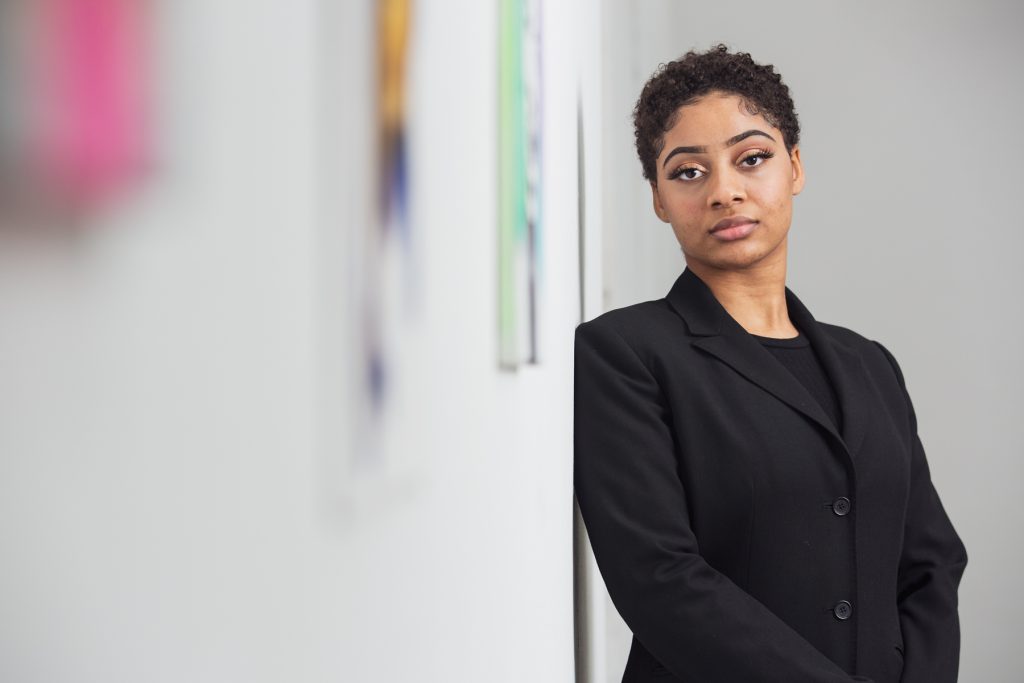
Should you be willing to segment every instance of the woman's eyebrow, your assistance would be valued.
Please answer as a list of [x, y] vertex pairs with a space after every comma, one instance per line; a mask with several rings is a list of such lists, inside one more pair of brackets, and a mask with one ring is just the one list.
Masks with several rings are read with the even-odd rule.
[[[755, 129], [751, 129], [732, 137], [725, 141], [724, 146], [729, 147], [751, 136], [758, 135], [766, 137], [774, 142], [775, 140], [772, 136], [760, 130]], [[706, 146], [681, 146], [674, 149], [667, 155], [663, 163], [663, 167], [666, 166], [671, 157], [680, 153], [704, 153], [708, 150]]]

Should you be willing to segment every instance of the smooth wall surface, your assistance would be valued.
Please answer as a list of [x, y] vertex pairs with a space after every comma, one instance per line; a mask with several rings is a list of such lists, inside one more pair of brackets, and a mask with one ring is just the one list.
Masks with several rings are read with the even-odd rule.
[[[887, 345], [902, 365], [919, 420], [919, 429], [943, 503], [965, 542], [970, 559], [960, 590], [962, 637], [961, 681], [1019, 681], [1024, 655], [1017, 641], [1024, 595], [1016, 575], [1024, 559], [1024, 511], [1017, 503], [1018, 482], [1024, 477], [1024, 400], [1019, 389], [1024, 377], [1019, 341], [1024, 335], [1024, 311], [1018, 301], [1024, 290], [1024, 220], [1019, 201], [1024, 180], [1024, 139], [1016, 132], [1024, 95], [1019, 69], [1024, 62], [1024, 9], [1012, 2], [778, 2], [767, 5], [746, 3], [606, 2], [604, 107], [605, 137], [604, 305], [608, 309], [664, 295], [685, 264], [669, 226], [656, 220], [634, 151], [630, 112], [644, 82], [659, 63], [722, 41], [778, 68], [791, 89], [801, 121], [806, 186], [795, 202], [787, 283], [820, 320], [846, 326]], [[631, 637], [609, 603], [607, 681], [619, 681]]]
[[347, 356], [355, 334], [349, 275], [351, 231], [364, 230], [372, 214], [374, 2], [202, 2], [175, 0], [158, 6], [161, 165], [142, 194], [78, 225], [3, 225], [0, 240], [0, 680], [22, 683], [94, 682], [571, 681], [574, 667], [571, 450], [572, 337], [580, 307], [577, 231], [577, 106], [579, 55], [585, 36], [577, 32], [580, 3], [547, 3], [544, 11], [546, 175], [541, 364], [506, 374], [497, 370], [497, 4], [463, 0], [415, 2], [409, 77], [409, 124], [418, 271], [418, 322], [396, 348], [385, 459], [411, 463], [412, 479], [372, 489], [377, 504], [352, 507], [343, 502], [339, 474], [351, 459], [346, 402], [359, 371]]

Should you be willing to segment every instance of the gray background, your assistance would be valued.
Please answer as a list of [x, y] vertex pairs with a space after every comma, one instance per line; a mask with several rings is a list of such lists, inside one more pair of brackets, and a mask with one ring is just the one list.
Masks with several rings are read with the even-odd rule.
[[[1018, 572], [1024, 558], [1024, 510], [1019, 503], [1024, 437], [1021, 390], [1024, 279], [1020, 265], [1024, 236], [1024, 138], [1018, 128], [1024, 97], [1021, 5], [1009, 2], [860, 2], [688, 3], [649, 0], [643, 3], [605, 2], [603, 305], [608, 309], [664, 295], [684, 263], [669, 226], [656, 220], [632, 145], [631, 109], [644, 81], [660, 62], [676, 58], [690, 48], [705, 49], [719, 40], [775, 66], [791, 89], [801, 121], [806, 187], [795, 200], [787, 282], [818, 319], [846, 326], [885, 344], [902, 363], [936, 487], [969, 552], [969, 563], [960, 590], [962, 631], [961, 681], [1019, 681], [1024, 663], [1019, 617], [1024, 607]], [[609, 606], [607, 681], [619, 681], [629, 643], [628, 631]]]

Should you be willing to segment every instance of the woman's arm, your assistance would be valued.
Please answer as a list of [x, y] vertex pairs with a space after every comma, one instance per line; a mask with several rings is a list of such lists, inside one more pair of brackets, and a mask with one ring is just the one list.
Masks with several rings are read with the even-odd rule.
[[893, 356], [882, 344], [875, 342], [883, 351], [894, 369], [907, 404], [912, 445], [911, 479], [905, 522], [903, 546], [899, 568], [898, 602], [904, 649], [903, 683], [942, 683], [956, 681], [959, 661], [960, 639], [957, 590], [967, 562], [966, 550], [951, 523], [933, 486], [923, 446], [917, 432], [917, 419], [900, 367]]
[[613, 603], [638, 640], [671, 672], [683, 680], [731, 683], [845, 683], [870, 680], [848, 675], [767, 608], [703, 560], [688, 518], [686, 493], [677, 473], [673, 439], [665, 400], [653, 375], [623, 338], [607, 324], [584, 323], [576, 328], [575, 353], [574, 488], [596, 559]]

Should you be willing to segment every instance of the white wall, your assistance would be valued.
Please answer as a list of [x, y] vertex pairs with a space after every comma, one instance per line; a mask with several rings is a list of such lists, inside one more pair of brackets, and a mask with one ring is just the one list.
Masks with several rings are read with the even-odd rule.
[[[512, 374], [497, 372], [496, 132], [497, 14], [492, 4], [464, 1], [433, 8], [417, 6], [417, 35], [412, 51], [411, 87], [414, 226], [422, 259], [422, 328], [412, 326], [394, 364], [400, 370], [385, 453], [414, 473], [408, 497], [346, 532], [342, 580], [348, 584], [344, 655], [347, 670], [375, 680], [571, 680], [573, 669], [571, 426], [572, 333], [578, 317], [576, 217], [576, 42], [570, 5], [548, 3], [544, 17], [546, 176], [541, 364]], [[323, 447], [328, 453], [346, 447], [325, 424]], [[346, 300], [324, 291], [325, 310], [337, 310]], [[342, 184], [366, 182], [357, 163]], [[345, 139], [358, 146], [359, 127], [353, 127]], [[357, 27], [337, 40], [359, 39]]]
[[547, 3], [545, 17], [547, 173], [542, 364], [511, 374], [498, 373], [496, 314], [496, 7], [467, 0], [414, 2], [410, 119], [422, 321], [395, 352], [396, 382], [384, 456], [413, 464], [410, 484], [373, 509], [345, 507], [337, 480], [351, 456], [345, 413], [356, 369], [349, 365], [348, 231], [365, 227], [371, 142], [373, 3], [174, 1], [159, 9], [162, 163], [143, 195], [81, 225], [41, 228], [5, 224], [0, 237], [0, 679], [15, 681], [568, 681], [573, 675], [571, 424], [572, 333], [579, 316], [576, 174], [576, 99], [580, 52], [596, 50], [576, 29], [580, 3]]
[[[935, 484], [971, 558], [960, 591], [963, 636], [961, 681], [1018, 681], [1024, 654], [1015, 642], [1024, 599], [1015, 574], [1024, 559], [1024, 510], [1017, 503], [1017, 483], [1024, 476], [1021, 384], [1024, 378], [1019, 340], [1024, 334], [1024, 311], [1016, 301], [1024, 288], [1019, 256], [1024, 246], [1024, 219], [1019, 207], [1024, 139], [1015, 132], [1024, 97], [1019, 71], [1024, 52], [1019, 36], [1024, 14], [1018, 3], [1000, 2], [817, 2], [628, 3], [606, 0], [605, 61], [605, 305], [610, 308], [665, 295], [684, 263], [669, 227], [656, 219], [633, 147], [630, 111], [646, 79], [660, 63], [721, 40], [763, 62], [774, 63], [792, 90], [802, 127], [802, 154], [808, 183], [795, 203], [788, 283], [820, 320], [844, 325], [886, 344], [901, 363], [915, 405]], [[608, 682], [620, 678], [630, 635], [620, 620], [609, 619]]]

